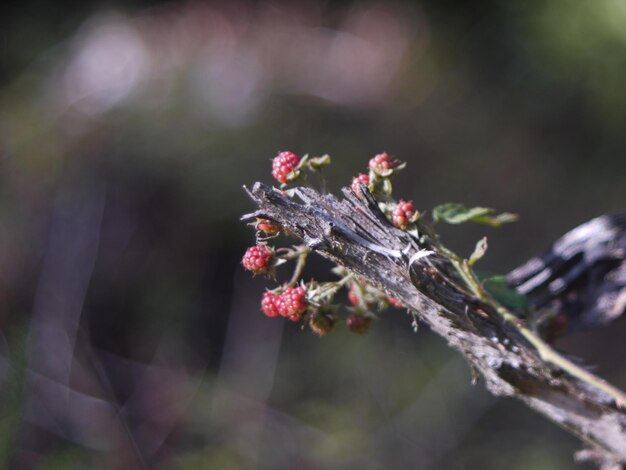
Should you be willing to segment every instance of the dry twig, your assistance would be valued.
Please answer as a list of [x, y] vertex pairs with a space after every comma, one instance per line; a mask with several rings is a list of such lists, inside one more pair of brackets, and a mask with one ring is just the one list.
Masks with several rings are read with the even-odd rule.
[[391, 226], [369, 194], [361, 201], [349, 189], [343, 189], [346, 199], [340, 200], [332, 195], [322, 195], [311, 189], [299, 188], [296, 193], [302, 201], [297, 201], [262, 183], [256, 183], [249, 194], [258, 207], [257, 211], [242, 218], [266, 217], [279, 223], [289, 232], [323, 256], [349, 269], [402, 302], [436, 333], [445, 338], [450, 346], [463, 354], [472, 368], [482, 376], [491, 394], [516, 398], [585, 442], [586, 451], [578, 453], [579, 458], [596, 461], [602, 468], [617, 468], [626, 463], [626, 399], [624, 394], [598, 377], [573, 364], [546, 345], [511, 314], [459, 281], [449, 258], [437, 252], [424, 256], [415, 256], [421, 248], [407, 233]]

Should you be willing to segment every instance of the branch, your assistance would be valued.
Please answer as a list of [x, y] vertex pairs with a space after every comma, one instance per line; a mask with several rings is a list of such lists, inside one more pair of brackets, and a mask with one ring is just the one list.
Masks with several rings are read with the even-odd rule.
[[582, 440], [587, 450], [578, 453], [579, 460], [595, 460], [603, 469], [618, 468], [626, 462], [626, 396], [616, 388], [561, 356], [527, 328], [515, 316], [480, 292], [461, 282], [450, 259], [437, 251], [421, 257], [423, 250], [409, 234], [392, 226], [368, 193], [362, 202], [348, 188], [344, 189], [345, 199], [340, 201], [334, 195], [321, 195], [312, 189], [296, 188], [300, 203], [275, 189], [257, 182], [248, 193], [258, 207], [257, 211], [242, 218], [265, 217], [280, 223], [286, 231], [305, 242], [312, 250], [355, 273], [399, 300], [435, 332], [447, 340], [450, 346], [464, 355], [473, 371], [481, 374], [488, 390], [494, 395], [514, 397]]

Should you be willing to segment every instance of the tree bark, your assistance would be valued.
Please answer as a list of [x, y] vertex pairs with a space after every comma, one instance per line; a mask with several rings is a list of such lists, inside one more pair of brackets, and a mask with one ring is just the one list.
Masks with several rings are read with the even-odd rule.
[[[414, 256], [421, 248], [407, 233], [392, 226], [368, 193], [361, 201], [348, 188], [344, 189], [345, 199], [341, 200], [332, 195], [322, 195], [311, 189], [297, 188], [296, 195], [300, 201], [261, 183], [256, 183], [248, 193], [258, 207], [257, 211], [242, 218], [264, 217], [276, 221], [289, 233], [304, 242], [321, 255], [350, 270], [399, 300], [451, 346], [464, 355], [473, 371], [483, 376], [487, 389], [494, 395], [516, 398], [582, 440], [586, 449], [576, 455], [581, 460], [594, 460], [604, 469], [619, 468], [626, 463], [626, 414], [623, 408], [626, 404], [605, 390], [571, 375], [568, 371], [547, 360], [511, 323], [503, 321], [491, 305], [472, 296], [455, 275], [448, 259], [436, 252], [423, 257]], [[598, 383], [604, 382], [596, 377]]]

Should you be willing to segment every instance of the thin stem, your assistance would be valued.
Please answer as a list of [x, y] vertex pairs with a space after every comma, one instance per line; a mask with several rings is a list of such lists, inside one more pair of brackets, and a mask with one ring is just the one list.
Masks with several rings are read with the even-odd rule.
[[311, 250], [307, 246], [303, 244], [304, 245], [296, 245], [291, 248], [280, 248], [276, 249], [276, 252], [281, 253], [281, 258], [285, 260], [291, 260], [301, 256], [303, 253], [307, 253]]
[[308, 175], [301, 170], [300, 173], [299, 177], [297, 179], [298, 183], [302, 184], [300, 185], [311, 189], [316, 189], [314, 185], [309, 181], [308, 176]]
[[321, 194], [326, 194], [327, 192], [327, 183], [323, 173], [323, 168], [319, 167], [316, 171], [318, 175], [320, 183], [321, 191], [320, 189]]
[[310, 251], [309, 249], [303, 249], [303, 251], [299, 254], [297, 263], [292, 276], [287, 286], [290, 287], [294, 286], [296, 284], [302, 273], [306, 264], [306, 261]]
[[343, 287], [349, 282], [354, 279], [354, 274], [350, 273], [343, 278], [336, 282], [330, 282], [325, 284], [327, 285], [320, 289], [320, 297], [330, 297], [334, 295], [337, 291]]

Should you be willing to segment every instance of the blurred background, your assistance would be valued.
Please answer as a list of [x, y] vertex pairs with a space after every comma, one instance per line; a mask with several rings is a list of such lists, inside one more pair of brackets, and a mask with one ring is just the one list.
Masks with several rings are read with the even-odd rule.
[[[246, 274], [239, 263], [246, 247], [254, 243], [254, 232], [237, 219], [254, 208], [241, 187], [259, 180], [271, 183], [270, 160], [279, 150], [333, 156], [328, 185], [336, 192], [367, 165], [367, 160], [384, 149], [410, 164], [394, 183], [396, 196], [411, 199], [423, 210], [451, 200], [519, 213], [521, 221], [497, 231], [476, 226], [444, 230], [444, 240], [465, 254], [484, 233], [491, 244], [482, 268], [503, 274], [540, 251], [564, 232], [595, 216], [626, 208], [626, 3], [620, 0], [525, 2], [386, 1], [230, 2], [84, 1], [77, 4], [33, 0], [0, 6], [0, 460], [4, 468], [360, 469], [570, 469], [579, 442], [516, 402], [491, 398], [481, 384], [470, 386], [470, 372], [463, 360], [425, 327], [413, 334], [409, 316], [396, 310], [383, 314], [367, 336], [352, 335], [343, 324], [324, 339], [259, 312], [260, 297], [268, 281]], [[565, 338], [556, 347], [582, 357], [613, 383], [626, 389], [626, 319], [621, 319], [609, 327]]]

